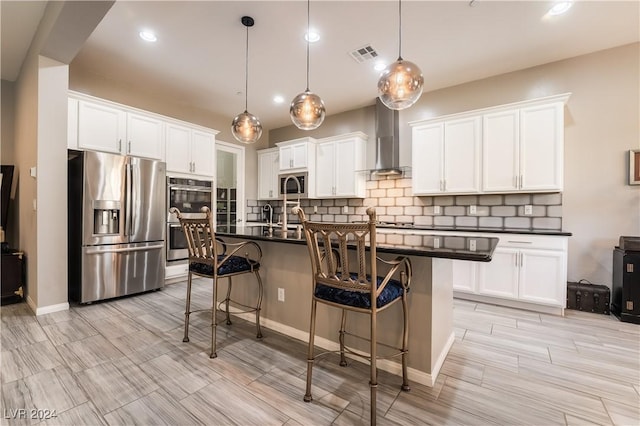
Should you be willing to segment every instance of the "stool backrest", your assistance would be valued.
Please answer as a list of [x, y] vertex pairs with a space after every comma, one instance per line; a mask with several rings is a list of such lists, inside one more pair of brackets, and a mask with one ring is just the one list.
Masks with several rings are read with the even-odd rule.
[[210, 210], [205, 206], [201, 208], [202, 214], [197, 216], [190, 215], [186, 218], [176, 207], [171, 207], [169, 211], [177, 216], [188, 244], [189, 263], [199, 263], [209, 265], [215, 268], [217, 256], [217, 247], [215, 243], [215, 233], [212, 227], [212, 215]]
[[[373, 300], [375, 300], [376, 290], [371, 277], [376, 277], [376, 215], [374, 207], [367, 209], [368, 221], [363, 223], [333, 223], [308, 221], [302, 209], [296, 206], [292, 211], [298, 215], [303, 226], [311, 261], [314, 285], [320, 284], [354, 291], [371, 292]], [[349, 256], [349, 251], [355, 252], [355, 256]], [[355, 257], [355, 263], [351, 262]]]

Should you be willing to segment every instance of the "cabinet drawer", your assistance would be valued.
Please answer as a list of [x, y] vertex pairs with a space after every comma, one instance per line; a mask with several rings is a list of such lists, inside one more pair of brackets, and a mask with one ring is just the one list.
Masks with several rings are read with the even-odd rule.
[[539, 249], [562, 250], [566, 250], [566, 238], [560, 237], [549, 237], [533, 236], [514, 234], [500, 234], [498, 247], [506, 247], [524, 249]]

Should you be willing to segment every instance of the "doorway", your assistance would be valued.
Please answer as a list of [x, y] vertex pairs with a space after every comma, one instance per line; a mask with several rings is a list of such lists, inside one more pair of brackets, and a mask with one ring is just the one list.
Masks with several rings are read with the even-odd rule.
[[245, 210], [244, 174], [245, 154], [245, 148], [222, 141], [216, 141], [216, 222], [217, 225], [240, 225], [244, 224]]

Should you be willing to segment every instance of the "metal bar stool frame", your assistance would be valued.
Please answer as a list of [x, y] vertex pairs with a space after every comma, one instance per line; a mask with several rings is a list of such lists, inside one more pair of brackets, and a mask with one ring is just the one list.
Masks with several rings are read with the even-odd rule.
[[[368, 360], [370, 364], [370, 419], [371, 425], [376, 425], [377, 393], [377, 360], [401, 356], [402, 370], [402, 391], [410, 391], [407, 373], [409, 314], [407, 294], [410, 288], [412, 273], [410, 260], [406, 257], [400, 256], [392, 260], [384, 260], [376, 256], [376, 213], [373, 207], [367, 208], [368, 223], [332, 223], [308, 221], [301, 207], [293, 207], [292, 212], [298, 215], [303, 227], [311, 261], [313, 287], [307, 363], [306, 391], [304, 397], [305, 402], [312, 402], [311, 386], [313, 365], [316, 358], [324, 354], [339, 351], [329, 351], [314, 355], [314, 345], [317, 303], [319, 302], [342, 310], [341, 324], [339, 332], [340, 354], [340, 366], [346, 366], [346, 353]], [[402, 302], [403, 316], [402, 348], [397, 348], [377, 341], [377, 314], [398, 302]], [[371, 343], [368, 355], [345, 346], [345, 335], [353, 335], [346, 330], [346, 311], [352, 311], [368, 314], [370, 318], [370, 338], [363, 338]], [[378, 356], [377, 344], [395, 349], [391, 356]], [[347, 250], [356, 250], [356, 271], [352, 271]], [[378, 264], [386, 265], [387, 273], [383, 276], [377, 276]], [[369, 248], [365, 247], [368, 238]], [[355, 298], [349, 302], [349, 297]]]
[[[213, 290], [211, 314], [211, 345], [210, 358], [217, 358], [216, 345], [216, 331], [217, 327], [216, 312], [223, 303], [225, 305], [226, 323], [231, 324], [229, 307], [231, 303], [245, 308], [239, 312], [255, 312], [257, 339], [263, 338], [260, 323], [260, 314], [263, 295], [263, 284], [259, 272], [262, 253], [260, 246], [254, 242], [250, 241], [237, 243], [229, 243], [215, 237], [211, 212], [206, 206], [201, 209], [202, 215], [193, 215], [185, 216], [176, 207], [170, 207], [169, 212], [177, 216], [188, 244], [188, 273], [185, 315], [185, 325], [183, 342], [189, 342], [189, 314], [205, 310], [191, 310], [191, 294], [193, 275], [211, 279], [213, 283]], [[231, 300], [232, 276], [253, 273], [257, 279], [258, 289], [258, 296], [255, 308]], [[228, 278], [228, 285], [226, 298], [217, 304], [218, 278]], [[253, 258], [248, 254], [253, 250]]]

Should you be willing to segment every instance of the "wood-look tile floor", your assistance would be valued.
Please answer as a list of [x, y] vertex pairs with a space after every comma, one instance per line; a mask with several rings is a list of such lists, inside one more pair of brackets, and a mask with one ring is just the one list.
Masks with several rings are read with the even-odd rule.
[[[189, 343], [182, 343], [185, 283], [177, 283], [156, 292], [85, 306], [75, 306], [69, 311], [35, 317], [24, 303], [1, 307], [2, 424], [88, 425], [153, 424], [180, 425], [348, 425], [369, 423], [368, 366], [354, 361], [347, 368], [338, 367], [336, 355], [322, 359], [314, 370], [313, 403], [303, 403], [306, 369], [304, 343], [264, 328], [264, 340], [256, 341], [254, 325], [237, 318], [232, 326], [220, 325], [218, 333], [218, 359], [208, 359], [209, 338], [208, 313], [193, 314]], [[455, 424], [476, 425], [640, 425], [640, 326], [620, 322], [613, 317], [572, 311], [561, 317], [459, 300], [454, 302], [455, 341], [434, 388], [413, 383], [411, 392], [399, 392], [400, 378], [381, 371], [379, 379], [378, 422], [383, 425]], [[194, 289], [193, 301], [205, 307], [210, 299], [207, 282], [199, 282]], [[53, 412], [57, 417], [40, 420]]]

